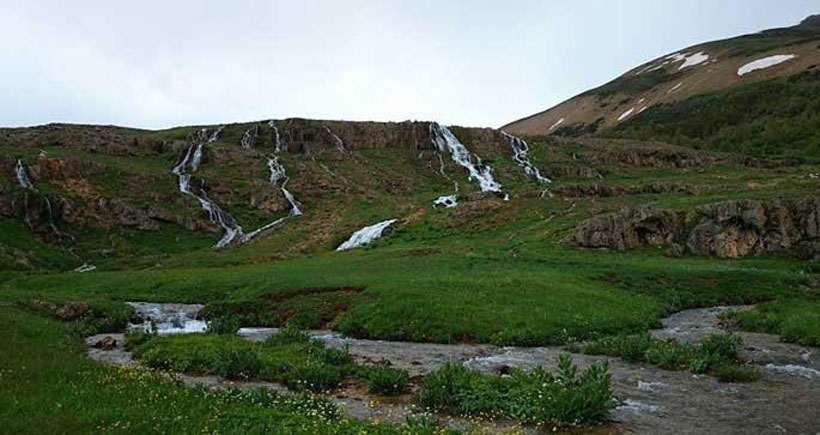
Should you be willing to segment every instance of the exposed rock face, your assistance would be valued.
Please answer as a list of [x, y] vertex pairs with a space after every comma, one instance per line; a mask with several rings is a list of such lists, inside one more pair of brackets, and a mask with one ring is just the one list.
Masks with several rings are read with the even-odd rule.
[[651, 245], [673, 245], [670, 252], [680, 255], [683, 245], [690, 254], [732, 258], [769, 253], [792, 253], [804, 257], [811, 257], [819, 254], [818, 245], [820, 238], [820, 199], [762, 200], [737, 200], [706, 205], [690, 211], [658, 210], [650, 207], [628, 208], [617, 213], [594, 217], [580, 224], [568, 241], [576, 246], [622, 250]]
[[561, 196], [577, 198], [582, 197], [609, 197], [644, 194], [657, 194], [673, 192], [681, 192], [695, 194], [697, 189], [692, 186], [681, 183], [663, 183], [655, 182], [655, 183], [633, 186], [610, 186], [599, 184], [570, 184], [558, 186], [552, 189], [552, 193]]

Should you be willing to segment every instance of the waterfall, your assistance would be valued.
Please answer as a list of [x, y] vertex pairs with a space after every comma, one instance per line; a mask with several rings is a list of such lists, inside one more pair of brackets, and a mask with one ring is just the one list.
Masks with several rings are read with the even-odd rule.
[[[492, 176], [492, 170], [488, 165], [484, 165], [480, 157], [470, 152], [465, 145], [461, 143], [448, 127], [433, 122], [429, 124], [430, 138], [438, 153], [440, 164], [440, 172], [448, 178], [444, 170], [443, 152], [449, 152], [453, 161], [469, 171], [468, 180], [477, 181], [482, 192], [502, 192], [502, 185], [494, 180]], [[458, 183], [454, 181], [455, 194], [442, 196], [435, 200], [433, 206], [443, 205], [449, 208], [457, 206]]]
[[371, 243], [382, 236], [384, 230], [391, 225], [395, 223], [398, 219], [390, 219], [361, 229], [353, 233], [350, 238], [338, 247], [335, 251], [344, 251], [364, 246]]
[[250, 129], [246, 130], [241, 139], [240, 144], [243, 148], [248, 149], [252, 149], [255, 143], [255, 140], [258, 135], [258, 125]]
[[331, 136], [335, 143], [338, 151], [342, 152], [346, 152], [346, 149], [343, 140], [336, 134], [327, 126], [324, 126], [325, 129], [327, 133]]
[[458, 197], [457, 193], [452, 195], [445, 195], [440, 197], [433, 201], [433, 207], [443, 206], [447, 208], [452, 208], [458, 206]]
[[500, 132], [509, 142], [514, 154], [513, 159], [524, 170], [527, 175], [535, 178], [539, 183], [548, 184], [552, 182], [552, 180], [542, 174], [540, 170], [531, 163], [528, 154], [529, 148], [527, 142], [522, 139], [502, 131]]
[[23, 163], [20, 159], [18, 159], [16, 165], [15, 169], [17, 180], [20, 186], [25, 189], [33, 189], [33, 185], [28, 175], [28, 172]]
[[488, 166], [483, 164], [480, 157], [470, 152], [457, 138], [448, 128], [437, 123], [430, 123], [430, 130], [431, 139], [439, 152], [449, 151], [454, 162], [468, 170], [470, 180], [478, 181], [481, 191], [486, 192], [502, 192], [502, 185], [494, 180], [492, 176], [492, 169]]
[[274, 120], [270, 120], [268, 123], [268, 127], [273, 131], [274, 137], [274, 153], [278, 153], [282, 151], [281, 140], [279, 131], [275, 124]]
[[191, 190], [190, 183], [190, 175], [187, 171], [194, 172], [200, 168], [203, 147], [209, 143], [215, 142], [224, 127], [220, 126], [209, 135], [207, 129], [202, 129], [192, 136], [193, 143], [189, 146], [182, 158], [172, 169], [172, 173], [178, 176], [178, 187], [180, 192], [193, 197], [198, 200], [202, 209], [208, 213], [211, 222], [219, 225], [223, 229], [224, 235], [213, 248], [220, 248], [225, 247], [235, 242], [242, 242], [246, 238], [243, 229], [237, 223], [233, 217], [208, 198], [206, 193], [200, 190], [196, 193]]

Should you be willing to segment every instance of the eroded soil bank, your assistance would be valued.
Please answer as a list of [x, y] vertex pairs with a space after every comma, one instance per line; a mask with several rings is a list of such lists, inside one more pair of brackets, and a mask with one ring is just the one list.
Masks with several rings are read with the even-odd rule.
[[[615, 358], [573, 354], [574, 361], [582, 368], [594, 362], [608, 361], [612, 377], [614, 394], [621, 404], [612, 413], [612, 424], [601, 429], [605, 432], [664, 433], [816, 433], [820, 428], [820, 412], [816, 409], [820, 399], [820, 360], [817, 349], [780, 342], [777, 335], [737, 332], [745, 341], [740, 355], [743, 361], [760, 366], [763, 372], [762, 381], [745, 384], [727, 384], [709, 376], [663, 370], [647, 364], [634, 364]], [[500, 347], [488, 345], [408, 343], [346, 338], [333, 331], [311, 331], [310, 335], [332, 347], [346, 347], [359, 362], [389, 361], [393, 366], [404, 369], [417, 378], [449, 362], [460, 362], [473, 369], [498, 373], [512, 367], [528, 370], [540, 365], [553, 370], [563, 347]], [[349, 384], [329, 397], [344, 408], [351, 416], [401, 422], [406, 416], [424, 412], [405, 398], [387, 400], [369, 396], [365, 389]], [[716, 307], [683, 311], [662, 320], [665, 328], [652, 331], [654, 337], [696, 342], [713, 333], [726, 331], [717, 316], [731, 310], [741, 310], [749, 307]], [[159, 334], [188, 332], [202, 325], [194, 323], [198, 306], [134, 303], [136, 311], [151, 321]], [[89, 356], [98, 361], [117, 364], [134, 364], [129, 352], [123, 348], [124, 334], [105, 334], [87, 338]], [[233, 386], [243, 388], [265, 387], [285, 391], [281, 385], [265, 382], [230, 382], [214, 377], [180, 376], [187, 383], [219, 387]], [[513, 424], [500, 422], [482, 424], [456, 418], [442, 417], [444, 422], [453, 428], [498, 431], [516, 429]], [[261, 341], [278, 332], [277, 328], [242, 328], [238, 334], [249, 341]], [[107, 343], [106, 349], [98, 347], [104, 339]], [[163, 316], [164, 311], [175, 320], [171, 321]], [[145, 328], [144, 323], [129, 328]]]

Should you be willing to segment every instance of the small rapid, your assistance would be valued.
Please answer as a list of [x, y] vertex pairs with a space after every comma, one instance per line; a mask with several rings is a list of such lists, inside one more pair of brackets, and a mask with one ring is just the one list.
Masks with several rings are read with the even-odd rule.
[[[269, 182], [272, 187], [279, 187], [290, 208], [287, 216], [275, 220], [255, 230], [246, 233], [233, 216], [208, 197], [207, 193], [201, 189], [193, 189], [191, 185], [191, 173], [196, 172], [201, 164], [204, 146], [217, 141], [222, 130], [222, 126], [209, 133], [207, 129], [202, 129], [192, 136], [192, 143], [187, 149], [178, 163], [173, 167], [172, 171], [178, 178], [178, 188], [181, 193], [191, 196], [197, 199], [201, 207], [208, 215], [211, 222], [219, 225], [223, 230], [223, 237], [214, 245], [215, 249], [226, 247], [233, 244], [246, 243], [264, 232], [277, 227], [293, 216], [302, 216], [301, 205], [286, 187], [289, 180], [285, 169], [279, 160], [278, 153], [283, 149], [278, 130], [271, 120], [268, 124], [274, 134], [275, 144], [273, 153], [269, 156], [267, 164], [270, 172]], [[242, 147], [249, 150], [253, 148], [259, 133], [259, 127], [255, 126], [244, 133], [240, 141]]]
[[18, 183], [22, 188], [27, 189], [33, 189], [33, 184], [28, 176], [28, 172], [22, 160], [18, 159], [16, 163], [15, 170]]
[[369, 226], [365, 227], [353, 233], [350, 238], [339, 246], [336, 250], [339, 251], [344, 251], [364, 246], [373, 242], [381, 237], [385, 229], [386, 229], [397, 221], [397, 219], [391, 219]]
[[553, 181], [546, 176], [530, 161], [528, 153], [529, 149], [527, 142], [520, 138], [503, 131], [500, 132], [509, 142], [512, 150], [514, 154], [513, 159], [525, 172], [528, 176], [533, 177], [540, 183], [545, 184], [549, 184]]

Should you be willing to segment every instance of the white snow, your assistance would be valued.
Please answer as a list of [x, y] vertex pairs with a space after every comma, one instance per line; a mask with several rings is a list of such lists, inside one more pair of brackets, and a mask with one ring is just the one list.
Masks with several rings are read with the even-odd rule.
[[787, 55], [775, 55], [753, 61], [744, 65], [739, 68], [737, 73], [739, 76], [743, 76], [754, 71], [768, 68], [793, 59], [798, 56], [794, 54], [789, 54]]
[[[689, 55], [683, 55], [682, 60], [684, 61], [678, 70], [682, 70], [686, 68], [698, 65], [705, 62], [709, 59], [709, 55], [704, 52], [700, 52]], [[681, 59], [677, 59], [673, 62], [679, 61]]]
[[371, 243], [382, 236], [383, 231], [388, 227], [397, 221], [397, 219], [390, 219], [361, 229], [353, 233], [349, 239], [339, 246], [336, 250], [339, 251], [343, 251], [360, 247]]
[[683, 84], [683, 82], [680, 82], [677, 84], [672, 88], [668, 91], [667, 90], [667, 94], [670, 94], [678, 90]]
[[[501, 131], [502, 134], [509, 142], [514, 154], [513, 159], [520, 167], [524, 169], [525, 173], [530, 176], [535, 178], [540, 183], [548, 184], [552, 182], [549, 178], [543, 175], [537, 167], [535, 167], [529, 159], [528, 153], [529, 149], [526, 141], [503, 131]], [[506, 195], [505, 200], [510, 199]]]
[[766, 365], [766, 368], [770, 370], [786, 374], [793, 376], [798, 376], [803, 377], [809, 379], [820, 379], [820, 371], [810, 368], [797, 365], [790, 364], [786, 365], [776, 365], [771, 363]]
[[550, 132], [554, 130], [562, 124], [564, 123], [565, 119], [566, 118], [561, 118], [551, 126], [549, 127], [548, 132]]
[[635, 109], [636, 108], [632, 107], [620, 115], [618, 119], [619, 122], [624, 120], [630, 116], [631, 116]]

